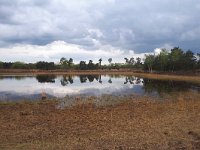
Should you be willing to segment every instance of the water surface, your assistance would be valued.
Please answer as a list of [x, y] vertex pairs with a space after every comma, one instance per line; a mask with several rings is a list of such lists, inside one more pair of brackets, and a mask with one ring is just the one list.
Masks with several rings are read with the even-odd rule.
[[80, 75], [76, 76], [62, 75], [64, 76], [58, 75], [59, 76], [51, 75], [24, 76], [14, 76], [8, 75], [10, 76], [0, 76], [0, 101], [5, 101], [28, 100], [36, 100], [41, 99], [42, 95], [44, 95], [49, 98], [63, 98], [67, 96], [82, 95], [93, 96], [110, 95], [117, 96], [134, 94], [139, 95], [157, 96], [161, 96], [164, 94], [172, 92], [189, 91], [200, 92], [200, 84], [193, 84], [181, 81], [172, 81], [156, 80], [144, 78], [141, 78], [133, 76], [111, 75]]

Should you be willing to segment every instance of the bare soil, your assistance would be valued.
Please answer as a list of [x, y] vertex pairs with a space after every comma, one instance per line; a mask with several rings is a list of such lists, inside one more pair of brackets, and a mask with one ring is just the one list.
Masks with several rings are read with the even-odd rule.
[[10, 103], [0, 103], [0, 149], [10, 149], [19, 150], [34, 149], [55, 150], [59, 149], [80, 150], [95, 150], [97, 149], [108, 150], [112, 149], [117, 150], [153, 149], [167, 149], [182, 150], [189, 149], [200, 150], [200, 94], [182, 93], [176, 99], [170, 96], [165, 98], [163, 101], [155, 101], [154, 99], [145, 97], [134, 97], [116, 105], [111, 106], [97, 107], [92, 102], [84, 103], [86, 104], [77, 103], [77, 105], [63, 109], [57, 109], [57, 105], [59, 101], [47, 101], [32, 102]]

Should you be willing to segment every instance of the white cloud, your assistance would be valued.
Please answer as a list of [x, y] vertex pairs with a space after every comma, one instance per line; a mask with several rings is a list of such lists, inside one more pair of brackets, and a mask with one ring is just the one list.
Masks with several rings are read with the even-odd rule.
[[160, 54], [160, 53], [162, 49], [158, 48], [157, 47], [154, 51], [154, 52], [156, 55]]
[[[132, 89], [136, 84], [135, 85], [136, 81], [135, 79], [134, 84], [127, 84], [125, 85], [123, 84], [125, 80], [124, 78], [112, 78], [112, 84], [109, 84], [108, 81], [111, 78], [108, 76], [103, 76], [102, 79], [103, 84], [101, 84], [97, 81], [91, 82], [87, 81], [86, 83], [82, 84], [80, 84], [80, 78], [76, 76], [73, 79], [75, 84], [71, 84], [67, 86], [62, 86], [60, 85], [60, 81], [63, 77], [59, 76], [55, 79], [55, 84], [50, 83], [46, 83], [42, 84], [40, 83], [36, 80], [32, 78], [26, 78], [20, 81], [21, 80], [14, 80], [8, 84], [9, 80], [0, 80], [0, 92], [6, 92], [13, 93], [21, 95], [32, 94], [40, 94], [43, 92], [58, 97], [64, 97], [67, 95], [71, 95], [92, 93], [97, 95], [106, 94], [117, 92], [125, 91], [129, 89]], [[136, 85], [142, 86], [142, 81], [141, 83]]]
[[27, 62], [46, 61], [50, 61], [59, 62], [60, 57], [73, 58], [75, 63], [79, 63], [81, 60], [88, 61], [89, 59], [93, 60], [96, 64], [100, 58], [104, 59], [102, 63], [108, 63], [108, 58], [112, 58], [113, 59], [113, 63], [116, 62], [124, 62], [124, 58], [127, 57], [127, 58], [134, 57], [134, 58], [139, 57], [144, 58], [144, 53], [139, 54], [135, 54], [133, 50], [126, 51], [118, 48], [116, 48], [110, 45], [101, 45], [100, 43], [99, 48], [98, 48], [94, 50], [90, 50], [86, 49], [79, 45], [71, 44], [67, 43], [63, 41], [55, 41], [51, 43], [43, 46], [33, 45], [23, 44], [19, 44], [12, 47], [4, 48], [0, 48], [0, 60], [3, 61], [22, 61]]
[[154, 49], [154, 54], [156, 55], [160, 54], [160, 53], [162, 50], [163, 49], [167, 50], [169, 53], [173, 47], [173, 46], [167, 43], [162, 46], [158, 48]]
[[0, 47], [11, 46], [15, 44], [25, 44], [46, 45], [51, 42], [61, 40], [66, 42], [84, 46], [91, 50], [96, 50], [101, 45], [111, 45], [127, 51], [133, 48], [137, 53], [144, 52], [148, 52], [167, 43], [187, 49], [195, 50], [199, 48], [199, 33], [200, 23], [197, 21], [200, 17], [200, 1], [196, 0], [176, 0], [178, 1], [166, 0], [161, 1], [155, 0], [148, 1], [142, 0], [131, 1], [129, 0], [51, 0], [44, 0], [40, 1], [36, 0], [14, 0], [10, 1], [0, 0]]

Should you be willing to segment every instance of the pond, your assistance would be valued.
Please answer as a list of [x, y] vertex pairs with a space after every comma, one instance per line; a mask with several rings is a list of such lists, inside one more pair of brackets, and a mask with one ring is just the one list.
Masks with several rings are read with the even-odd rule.
[[155, 80], [137, 77], [133, 76], [113, 75], [56, 75], [47, 75], [25, 76], [17, 76], [7, 75], [5, 76], [0, 76], [0, 101], [7, 101], [30, 100], [38, 100], [45, 96], [47, 98], [63, 98], [67, 96], [72, 96], [81, 95], [92, 96], [111, 95], [118, 96], [134, 94], [139, 95], [157, 96], [158, 97], [164, 94], [172, 92], [183, 91], [189, 91], [200, 92], [200, 84], [189, 83], [181, 81], [173, 81]]

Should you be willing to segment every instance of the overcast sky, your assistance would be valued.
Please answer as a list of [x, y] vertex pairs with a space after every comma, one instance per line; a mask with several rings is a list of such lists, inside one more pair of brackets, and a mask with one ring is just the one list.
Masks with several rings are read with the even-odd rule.
[[175, 46], [178, 46], [186, 50], [190, 49], [196, 53], [200, 51], [200, 0], [113, 0], [0, 0], [0, 61], [18, 61], [33, 62], [41, 60], [58, 62], [60, 57], [73, 58], [77, 63], [81, 60], [87, 60], [92, 59], [95, 61], [102, 57], [105, 62], [107, 58], [112, 57], [114, 61], [123, 61], [123, 57], [133, 57], [142, 56], [146, 53], [150, 53], [156, 51], [160, 48], [165, 48], [169, 49]]

